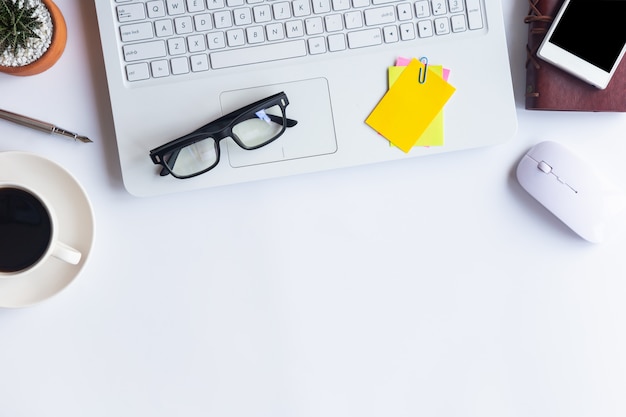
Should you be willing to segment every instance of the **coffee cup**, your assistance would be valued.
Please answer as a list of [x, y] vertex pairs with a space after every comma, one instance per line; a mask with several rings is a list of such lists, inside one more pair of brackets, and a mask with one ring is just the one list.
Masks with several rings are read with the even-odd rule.
[[43, 264], [51, 257], [63, 262], [74, 265], [79, 263], [82, 255], [80, 251], [59, 240], [59, 225], [53, 208], [46, 200], [40, 191], [18, 184], [0, 181], [0, 279], [14, 277], [37, 268]]

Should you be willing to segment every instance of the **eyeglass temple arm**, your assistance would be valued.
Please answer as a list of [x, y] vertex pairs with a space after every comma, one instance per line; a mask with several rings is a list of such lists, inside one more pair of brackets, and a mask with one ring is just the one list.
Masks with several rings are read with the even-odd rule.
[[[277, 116], [270, 114], [268, 115], [267, 115], [270, 119], [272, 121], [275, 123], [280, 124], [282, 123], [282, 116]], [[293, 127], [298, 123], [297, 120], [292, 119], [288, 118], [285, 118], [286, 126], [287, 127]]]
[[[180, 149], [176, 149], [178, 150], [173, 151], [171, 156], [170, 159], [171, 163], [174, 164], [180, 152]], [[159, 174], [161, 176], [166, 176], [170, 174], [169, 170], [164, 166], [163, 166]]]

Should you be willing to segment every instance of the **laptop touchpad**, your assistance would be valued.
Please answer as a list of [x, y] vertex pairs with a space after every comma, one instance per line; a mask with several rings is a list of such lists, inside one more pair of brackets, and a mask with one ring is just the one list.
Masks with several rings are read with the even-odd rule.
[[241, 167], [329, 154], [336, 152], [337, 148], [328, 84], [324, 77], [306, 80], [223, 92], [220, 96], [223, 115], [258, 100], [279, 92], [284, 91], [289, 99], [289, 104], [286, 110], [287, 117], [298, 121], [297, 125], [287, 129], [281, 137], [267, 146], [251, 151], [242, 149], [231, 140], [226, 140], [228, 155], [232, 167]]

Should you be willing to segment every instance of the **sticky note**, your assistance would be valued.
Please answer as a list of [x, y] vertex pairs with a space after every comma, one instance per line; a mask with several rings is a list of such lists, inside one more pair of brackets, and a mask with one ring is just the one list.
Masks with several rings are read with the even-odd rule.
[[[415, 146], [442, 146], [444, 143], [444, 111], [442, 110], [437, 115], [416, 142]], [[403, 65], [410, 61], [405, 58], [399, 58], [396, 62], [396, 66], [390, 67], [388, 69], [388, 80], [389, 86], [392, 86], [405, 68]], [[432, 71], [441, 76], [447, 81], [450, 71], [439, 65], [429, 65], [427, 70]]]
[[[401, 67], [408, 66], [408, 65], [411, 61], [411, 59], [403, 57], [398, 57], [395, 62], [395, 66]], [[450, 71], [449, 69], [445, 68], [443, 70], [442, 77], [447, 81], [449, 77]], [[430, 64], [429, 67], [431, 67]]]
[[428, 72], [426, 82], [418, 83], [420, 69], [425, 70], [424, 64], [413, 58], [408, 65], [380, 101], [366, 120], [367, 124], [403, 151], [408, 152], [443, 108], [456, 89], [432, 70]]
[[408, 66], [411, 60], [410, 58], [400, 57], [399, 56], [396, 60], [395, 66], [401, 66], [399, 67]]

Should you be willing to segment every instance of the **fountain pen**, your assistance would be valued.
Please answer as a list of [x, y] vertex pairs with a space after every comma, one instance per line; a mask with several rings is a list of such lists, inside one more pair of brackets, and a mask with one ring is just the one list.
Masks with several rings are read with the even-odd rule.
[[0, 109], [0, 118], [25, 126], [53, 134], [64, 136], [84, 143], [89, 143], [93, 141], [88, 138], [58, 127], [53, 124], [45, 122], [28, 117]]

